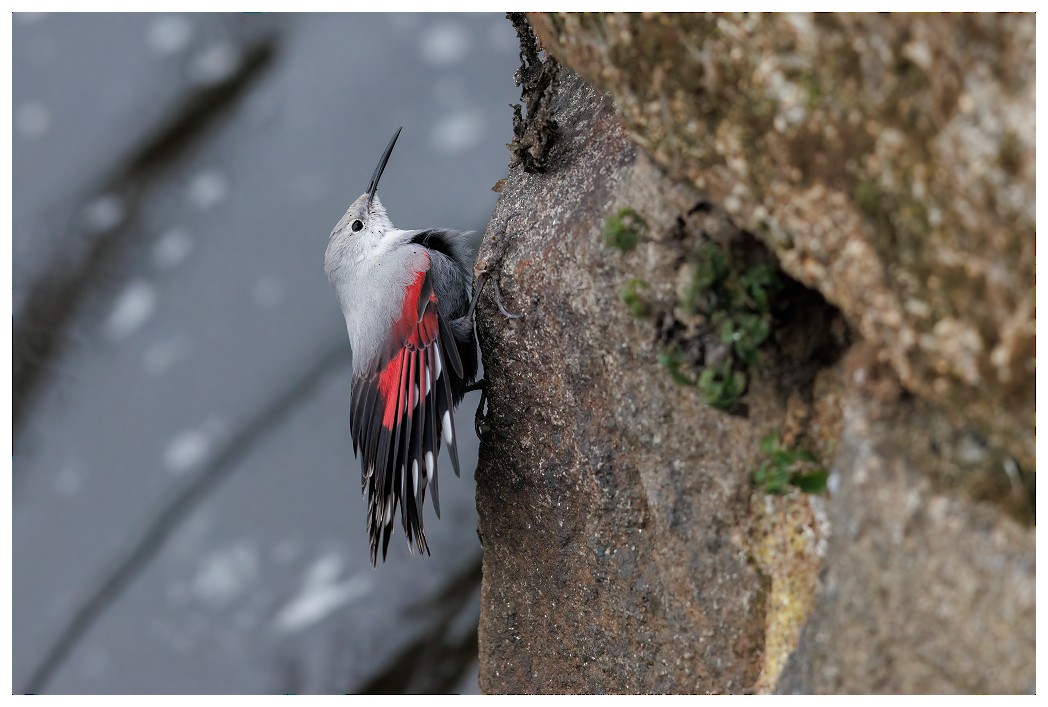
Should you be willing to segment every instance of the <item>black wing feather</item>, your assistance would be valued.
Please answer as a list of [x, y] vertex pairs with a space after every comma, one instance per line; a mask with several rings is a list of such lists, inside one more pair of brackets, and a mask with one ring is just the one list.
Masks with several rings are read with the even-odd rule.
[[[401, 321], [394, 322], [389, 339], [381, 347], [377, 361], [354, 377], [350, 425], [355, 455], [361, 456], [362, 488], [368, 507], [367, 519], [372, 565], [376, 564], [380, 543], [384, 560], [394, 531], [394, 517], [399, 504], [402, 524], [410, 549], [430, 553], [422, 522], [427, 488], [432, 488], [433, 507], [439, 518], [438, 459], [441, 444], [446, 444], [456, 476], [460, 474], [454, 419], [455, 392], [463, 387], [466, 374], [453, 331], [437, 300], [431, 272], [427, 269], [408, 294], [418, 293], [418, 302], [405, 303]], [[432, 455], [432, 469], [426, 466], [426, 455]], [[445, 435], [445, 414], [449, 434]]]

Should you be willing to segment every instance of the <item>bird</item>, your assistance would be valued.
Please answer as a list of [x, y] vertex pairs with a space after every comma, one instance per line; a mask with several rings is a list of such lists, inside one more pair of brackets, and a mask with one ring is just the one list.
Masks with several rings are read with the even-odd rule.
[[433, 507], [439, 519], [438, 462], [440, 445], [446, 446], [456, 476], [460, 476], [454, 409], [474, 386], [480, 362], [473, 316], [482, 285], [474, 295], [468, 232], [439, 228], [404, 230], [396, 228], [377, 194], [379, 181], [403, 127], [390, 138], [364, 193], [353, 202], [331, 231], [324, 258], [325, 274], [335, 290], [346, 324], [353, 359], [350, 426], [354, 455], [360, 457], [362, 493], [366, 501], [371, 565], [376, 567], [379, 544], [385, 561], [398, 507], [409, 550], [430, 554], [424, 530], [423, 509], [427, 490], [431, 490]]

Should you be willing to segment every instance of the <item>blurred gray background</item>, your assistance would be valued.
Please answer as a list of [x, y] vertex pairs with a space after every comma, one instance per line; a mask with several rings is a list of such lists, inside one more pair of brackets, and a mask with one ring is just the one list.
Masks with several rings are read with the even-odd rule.
[[472, 475], [478, 444], [472, 436], [473, 395], [460, 408], [464, 478], [454, 479], [445, 462], [441, 521], [426, 510], [432, 558], [411, 557], [399, 532], [384, 566], [370, 566], [358, 471], [347, 430], [351, 366], [342, 316], [321, 268], [328, 232], [363, 188], [395, 127], [405, 127], [382, 181], [382, 198], [397, 226], [483, 230], [496, 200], [490, 187], [506, 173], [518, 43], [502, 15], [14, 15], [13, 19], [14, 303], [13, 690], [57, 693], [476, 692], [476, 632], [480, 570]]

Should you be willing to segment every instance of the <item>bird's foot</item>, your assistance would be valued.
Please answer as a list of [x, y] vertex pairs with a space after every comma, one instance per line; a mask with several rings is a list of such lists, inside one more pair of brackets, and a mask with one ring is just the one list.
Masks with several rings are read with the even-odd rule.
[[506, 318], [511, 320], [520, 319], [525, 317], [524, 313], [519, 314], [510, 312], [506, 307], [502, 299], [501, 291], [498, 277], [492, 278], [487, 270], [481, 272], [478, 278], [478, 288], [474, 297], [474, 301], [471, 305], [471, 311], [475, 306], [475, 304], [478, 300], [485, 284], [491, 278], [493, 290], [493, 298], [500, 313]]
[[[476, 262], [474, 269], [476, 280], [476, 287], [473, 299], [470, 305], [469, 314], [472, 315], [485, 285], [491, 277], [491, 273], [502, 260], [505, 255], [509, 242], [505, 237], [510, 222], [515, 218], [521, 215], [521, 212], [514, 212], [508, 216], [499, 233], [494, 237], [495, 244], [489, 256]], [[509, 311], [506, 307], [502, 299], [498, 276], [493, 279], [493, 295], [495, 303], [500, 313], [506, 318], [511, 320], [524, 318], [526, 314], [516, 314]]]
[[479, 440], [483, 441], [482, 427], [487, 418], [485, 411], [487, 404], [487, 393], [489, 384], [487, 380], [483, 379], [470, 385], [465, 388], [465, 393], [471, 392], [477, 390], [481, 390], [481, 396], [476, 409], [474, 420], [475, 431]]

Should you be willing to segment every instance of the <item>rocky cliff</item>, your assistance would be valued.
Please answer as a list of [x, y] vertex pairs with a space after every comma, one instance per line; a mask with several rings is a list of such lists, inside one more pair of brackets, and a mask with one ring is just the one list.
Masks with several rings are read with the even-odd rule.
[[545, 63], [525, 40], [520, 77], [529, 111], [516, 125], [515, 157], [478, 260], [499, 276], [506, 306], [527, 316], [508, 321], [486, 297], [477, 318], [490, 394], [476, 483], [484, 564], [480, 637], [482, 689], [488, 692], [1022, 692], [1034, 688], [1033, 401], [1034, 99], [1033, 16], [531, 16], [530, 22], [550, 57]]

